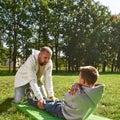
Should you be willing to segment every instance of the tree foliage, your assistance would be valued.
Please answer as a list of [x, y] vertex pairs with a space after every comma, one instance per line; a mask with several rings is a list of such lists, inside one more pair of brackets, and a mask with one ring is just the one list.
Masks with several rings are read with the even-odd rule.
[[[2, 51], [7, 51], [3, 49], [3, 42], [7, 46], [9, 53], [9, 57], [14, 63], [13, 67], [13, 71], [16, 72], [16, 59], [20, 58], [25, 61], [31, 53], [31, 49], [39, 49], [44, 46], [50, 46], [53, 51], [53, 60], [55, 67], [56, 73], [59, 69], [59, 65], [67, 68], [67, 71], [79, 71], [79, 66], [84, 65], [92, 65], [99, 68], [104, 72], [107, 69], [111, 69], [111, 71], [120, 71], [120, 63], [119, 65], [120, 57], [120, 45], [119, 41], [120, 37], [119, 34], [120, 28], [119, 30], [120, 23], [119, 19], [112, 19], [112, 16], [108, 8], [102, 5], [98, 2], [94, 2], [94, 0], [81, 0], [79, 1], [65, 0], [13, 0], [13, 1], [7, 0], [0, 0], [0, 21], [1, 25], [0, 26], [2, 35], [0, 41], [1, 39], [1, 47]], [[4, 52], [1, 52], [0, 55], [4, 54]], [[5, 59], [1, 59], [1, 63], [2, 61]]]

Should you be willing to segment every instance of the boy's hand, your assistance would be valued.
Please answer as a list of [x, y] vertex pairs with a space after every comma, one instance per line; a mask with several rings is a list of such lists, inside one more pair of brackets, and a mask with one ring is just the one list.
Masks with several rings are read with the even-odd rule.
[[40, 99], [37, 104], [38, 108], [41, 109], [46, 109], [44, 108], [45, 100], [44, 99]]
[[79, 83], [75, 83], [74, 86], [73, 84], [70, 90], [70, 94], [72, 95], [76, 95], [75, 94], [77, 90], [80, 94], [80, 89], [81, 85]]

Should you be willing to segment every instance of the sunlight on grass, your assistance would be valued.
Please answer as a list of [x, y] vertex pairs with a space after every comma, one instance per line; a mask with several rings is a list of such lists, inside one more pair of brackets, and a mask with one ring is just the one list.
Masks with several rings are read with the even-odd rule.
[[[119, 120], [120, 118], [120, 81], [120, 75], [118, 74], [101, 74], [97, 83], [101, 83], [105, 84], [105, 88], [104, 95], [102, 99], [98, 105], [96, 110], [95, 110], [94, 114], [96, 114], [100, 116], [104, 116], [110, 118], [114, 120]], [[29, 117], [26, 116], [15, 108], [11, 104], [13, 100], [14, 92], [14, 76], [0, 76], [0, 113], [0, 120], [4, 120], [2, 119], [9, 120], [30, 120]], [[70, 75], [53, 75], [53, 80], [55, 95], [57, 97], [60, 99], [62, 99], [64, 95], [65, 92], [67, 92], [73, 83], [78, 82], [79, 77], [77, 76], [79, 75], [72, 75], [68, 74]]]
[[107, 75], [100, 75], [99, 82], [100, 83], [101, 83], [105, 84], [105, 88], [104, 95], [99, 105], [98, 106], [97, 110], [96, 108], [96, 112], [97, 114], [101, 114], [105, 116], [106, 116], [115, 120], [119, 120], [120, 119], [120, 115], [117, 113], [120, 113], [120, 89], [119, 90], [120, 86], [120, 75], [118, 74], [111, 74]]

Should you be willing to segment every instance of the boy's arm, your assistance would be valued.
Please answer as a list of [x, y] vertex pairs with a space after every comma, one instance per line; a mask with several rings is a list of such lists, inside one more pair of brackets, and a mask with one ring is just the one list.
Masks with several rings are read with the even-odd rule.
[[74, 83], [76, 84], [73, 84], [70, 90], [70, 94], [72, 95], [76, 95], [75, 94], [77, 90], [80, 94], [80, 89], [82, 85], [78, 83]]

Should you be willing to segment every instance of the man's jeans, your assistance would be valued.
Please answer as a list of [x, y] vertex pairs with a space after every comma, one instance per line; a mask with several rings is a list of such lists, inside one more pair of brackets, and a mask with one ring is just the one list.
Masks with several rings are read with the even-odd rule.
[[23, 86], [22, 86], [14, 89], [16, 90], [13, 92], [15, 92], [14, 95], [14, 101], [17, 103], [19, 103], [23, 101], [24, 99], [25, 94], [25, 90], [27, 87], [27, 85]]
[[[30, 87], [30, 85], [28, 84], [17, 88], [15, 88], [14, 93], [14, 101], [17, 103], [19, 103], [23, 101], [25, 96], [25, 89]], [[41, 84], [40, 86], [39, 84], [39, 88], [43, 96], [43, 97], [47, 97], [46, 91], [44, 87], [45, 86]]]
[[[62, 111], [61, 105], [63, 101], [57, 101], [53, 102], [50, 100], [46, 100], [48, 99], [44, 98], [46, 102], [46, 103], [44, 107], [45, 107], [45, 111], [59, 118], [64, 118]], [[36, 107], [38, 107], [37, 104], [38, 102], [39, 101], [33, 98], [29, 98], [28, 101], [28, 103]]]

